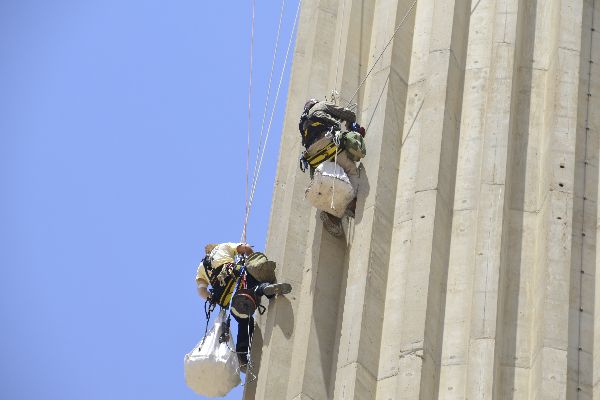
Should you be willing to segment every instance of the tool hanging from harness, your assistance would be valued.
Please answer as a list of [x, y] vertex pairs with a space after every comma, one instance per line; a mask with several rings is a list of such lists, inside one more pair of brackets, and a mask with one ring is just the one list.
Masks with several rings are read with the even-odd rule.
[[218, 305], [225, 308], [229, 305], [232, 296], [239, 276], [240, 276], [242, 267], [238, 264], [232, 263], [226, 263], [214, 268], [211, 261], [212, 261], [208, 255], [204, 258], [203, 263], [211, 288], [209, 289], [211, 294], [209, 302], [214, 305]]

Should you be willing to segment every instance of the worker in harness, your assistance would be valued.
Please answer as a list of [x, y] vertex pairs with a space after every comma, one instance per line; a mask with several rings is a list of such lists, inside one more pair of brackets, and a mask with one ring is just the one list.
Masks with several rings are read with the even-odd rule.
[[[299, 123], [299, 128], [305, 150], [300, 158], [300, 166], [303, 171], [309, 167], [312, 177], [315, 168], [324, 161], [331, 160], [336, 162], [344, 171], [347, 175], [353, 188], [357, 188], [357, 181], [359, 174], [356, 162], [366, 155], [366, 149], [364, 143], [365, 129], [356, 123], [356, 114], [350, 109], [338, 106], [330, 102], [310, 99], [305, 104]], [[326, 230], [335, 236], [343, 235], [341, 219], [322, 210], [320, 216]], [[346, 215], [354, 218], [356, 203], [356, 198], [351, 201], [346, 210]]]
[[205, 256], [197, 269], [196, 280], [198, 294], [214, 308], [217, 304], [223, 308], [228, 308], [231, 302], [231, 313], [238, 324], [238, 331], [236, 345], [236, 350], [241, 364], [245, 366], [248, 362], [248, 352], [254, 326], [253, 313], [257, 309], [262, 313], [266, 307], [260, 305], [260, 300], [263, 295], [270, 299], [278, 295], [283, 295], [291, 292], [291, 285], [287, 283], [275, 283], [275, 263], [268, 260], [264, 254], [253, 251], [252, 247], [245, 243], [223, 243], [219, 244], [210, 244], [205, 247]]

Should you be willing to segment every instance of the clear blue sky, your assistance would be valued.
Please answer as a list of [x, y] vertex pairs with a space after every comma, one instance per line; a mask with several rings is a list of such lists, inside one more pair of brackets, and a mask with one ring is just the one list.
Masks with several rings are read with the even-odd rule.
[[[123, 399], [198, 399], [183, 380], [183, 357], [200, 339], [204, 329], [203, 306], [195, 291], [194, 276], [205, 243], [239, 240], [244, 212], [250, 1], [162, 0], [9, 0], [0, 2], [0, 398], [13, 400], [54, 399], [66, 400]], [[280, 2], [257, 0], [253, 127], [256, 139], [262, 115]], [[251, 217], [248, 240], [258, 248], [264, 247], [287, 88], [286, 76]], [[288, 0], [278, 62], [280, 70], [298, 0]], [[239, 388], [227, 398], [241, 398]]]

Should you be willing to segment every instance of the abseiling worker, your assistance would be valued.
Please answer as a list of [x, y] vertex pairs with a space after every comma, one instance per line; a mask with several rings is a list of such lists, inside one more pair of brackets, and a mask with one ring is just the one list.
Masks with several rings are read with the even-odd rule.
[[[226, 308], [231, 304], [231, 312], [238, 323], [238, 331], [236, 345], [236, 351], [242, 365], [247, 364], [249, 347], [254, 325], [253, 313], [258, 308], [260, 310], [260, 300], [263, 295], [270, 299], [278, 295], [283, 295], [291, 292], [291, 285], [287, 283], [275, 283], [275, 262], [271, 261], [262, 253], [253, 251], [252, 247], [245, 243], [231, 243], [209, 244], [205, 246], [205, 256], [198, 268], [196, 276], [197, 289], [200, 296], [213, 304]], [[240, 284], [235, 288], [239, 280]]]
[[[356, 115], [354, 111], [327, 101], [320, 101], [316, 99], [309, 99], [305, 104], [299, 123], [299, 129], [301, 136], [302, 144], [305, 149], [301, 159], [301, 165], [310, 167], [311, 177], [315, 168], [324, 161], [335, 161], [344, 171], [347, 175], [353, 188], [357, 188], [359, 173], [356, 163], [366, 155], [366, 148], [364, 143], [365, 129], [356, 123]], [[325, 227], [333, 236], [341, 236], [343, 232], [340, 218], [321, 210], [320, 217]], [[346, 215], [354, 218], [356, 203], [356, 198], [347, 206]]]

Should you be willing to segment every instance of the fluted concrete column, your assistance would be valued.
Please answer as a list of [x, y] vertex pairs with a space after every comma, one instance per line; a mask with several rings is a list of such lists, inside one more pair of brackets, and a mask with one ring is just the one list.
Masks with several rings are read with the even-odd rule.
[[[260, 321], [252, 350], [258, 378], [246, 387], [245, 399], [372, 399], [383, 400], [410, 399], [600, 399], [600, 279], [597, 272], [600, 129], [600, 0], [418, 0], [412, 9], [413, 0], [304, 0], [296, 45], [266, 251], [279, 265], [278, 278], [293, 283], [293, 293], [272, 303]], [[355, 97], [359, 122], [367, 127], [367, 156], [362, 162], [356, 219], [344, 219], [345, 237], [335, 239], [323, 230], [316, 211], [303, 199], [308, 177], [296, 168], [300, 149], [297, 120], [306, 98], [328, 96], [334, 88], [345, 105], [372, 66], [373, 71]], [[406, 14], [406, 18], [383, 57], [378, 58]]]

